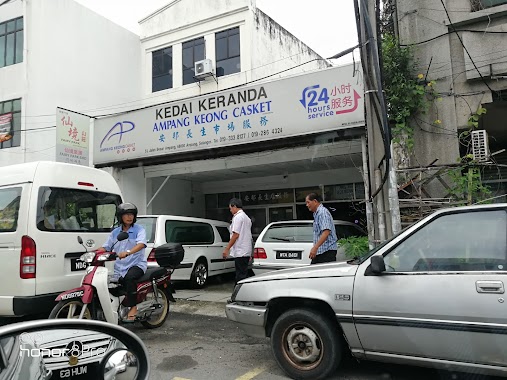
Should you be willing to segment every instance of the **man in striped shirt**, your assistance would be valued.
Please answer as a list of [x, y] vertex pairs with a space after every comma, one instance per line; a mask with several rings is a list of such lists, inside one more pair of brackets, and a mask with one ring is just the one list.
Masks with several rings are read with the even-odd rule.
[[329, 210], [322, 205], [318, 194], [314, 193], [309, 193], [305, 199], [307, 208], [312, 212], [314, 217], [313, 230], [313, 246], [310, 252], [309, 258], [312, 260], [310, 264], [315, 264], [336, 261], [337, 249], [337, 237], [332, 216]]

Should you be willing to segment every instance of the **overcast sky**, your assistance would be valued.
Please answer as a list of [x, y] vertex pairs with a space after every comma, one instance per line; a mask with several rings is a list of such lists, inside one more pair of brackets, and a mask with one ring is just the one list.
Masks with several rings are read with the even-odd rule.
[[[257, 6], [285, 28], [320, 54], [326, 58], [357, 44], [357, 37], [352, 0], [257, 0]], [[87, 7], [138, 34], [138, 21], [147, 15], [172, 1], [168, 0], [75, 0]], [[349, 56], [338, 63], [349, 62], [353, 59]], [[360, 58], [356, 49], [356, 59]], [[220, 0], [206, 0], [210, 1], [222, 1]]]

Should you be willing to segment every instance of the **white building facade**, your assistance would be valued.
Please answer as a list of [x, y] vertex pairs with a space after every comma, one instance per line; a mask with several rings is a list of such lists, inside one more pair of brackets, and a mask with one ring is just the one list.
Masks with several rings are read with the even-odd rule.
[[[228, 202], [231, 197], [241, 197], [247, 212], [253, 219], [253, 232], [256, 236], [268, 222], [279, 220], [312, 218], [304, 203], [305, 196], [310, 192], [320, 193], [336, 219], [364, 221], [363, 149], [361, 138], [364, 134], [362, 82], [358, 63], [338, 71], [327, 61], [256, 7], [255, 0], [232, 0], [217, 2], [201, 0], [175, 0], [140, 21], [140, 37], [127, 31], [70, 0], [13, 0], [0, 7], [0, 25], [13, 25], [15, 34], [20, 20], [22, 45], [14, 43], [14, 61], [0, 66], [0, 114], [13, 114], [13, 137], [0, 144], [0, 165], [39, 160], [55, 160], [55, 109], [61, 107], [93, 117], [90, 140], [91, 163], [110, 172], [116, 178], [126, 200], [134, 202], [142, 213], [171, 214], [229, 220]], [[147, 109], [170, 109], [169, 114], [160, 114], [159, 123], [179, 122], [172, 105], [194, 102], [203, 97], [217, 99], [231, 92], [246, 107], [253, 107], [253, 100], [247, 99], [249, 90], [257, 90], [258, 102], [264, 102], [263, 117], [279, 119], [268, 138], [181, 151], [147, 152], [136, 157], [101, 158], [101, 145], [127, 136], [130, 121]], [[137, 122], [137, 131], [147, 131], [138, 138], [137, 146], [146, 145], [153, 136], [154, 125]], [[345, 115], [325, 122], [312, 120], [303, 112], [327, 114], [331, 111]], [[327, 78], [331, 77], [334, 94], [323, 92], [313, 78], [320, 78], [319, 71]], [[285, 87], [297, 82], [297, 98], [287, 89], [287, 99], [292, 96], [292, 103], [283, 101]], [[291, 109], [309, 121], [292, 125]], [[195, 75], [195, 62], [203, 64], [204, 76]], [[269, 110], [271, 96], [277, 99], [278, 109]], [[208, 103], [211, 113], [220, 111], [220, 104]], [[271, 88], [266, 95], [259, 95], [260, 87]], [[115, 121], [105, 132], [100, 128], [111, 121]], [[163, 130], [164, 137], [173, 136], [173, 131]], [[284, 133], [274, 138], [273, 133], [283, 129]], [[243, 102], [238, 92], [247, 91]], [[0, 50], [2, 46], [2, 30], [0, 26]], [[4, 49], [12, 45], [4, 41]], [[347, 119], [353, 113], [359, 117]]]
[[0, 5], [0, 115], [4, 115], [4, 122], [0, 129], [0, 166], [39, 160], [55, 161], [56, 125], [56, 106], [90, 113], [97, 108], [138, 99], [141, 92], [141, 83], [137, 80], [125, 80], [138, 75], [141, 70], [141, 59], [138, 36], [73, 1], [65, 0], [11, 0]]
[[[234, 196], [242, 199], [247, 213], [253, 218], [253, 234], [257, 235], [268, 222], [279, 220], [312, 218], [304, 203], [305, 195], [313, 191], [323, 194], [325, 203], [333, 210], [335, 218], [351, 220], [365, 219], [360, 203], [364, 198], [362, 167], [362, 150], [360, 137], [365, 130], [361, 106], [361, 121], [346, 128], [331, 120], [321, 133], [294, 135], [248, 143], [232, 143], [220, 146], [171, 151], [161, 154], [151, 145], [140, 153], [139, 146], [147, 147], [153, 139], [153, 117], [168, 123], [183, 123], [182, 105], [194, 107], [188, 114], [192, 125], [200, 100], [204, 98], [213, 111], [221, 111], [219, 96], [238, 97], [237, 93], [250, 88], [260, 89], [260, 84], [273, 85], [264, 101], [285, 85], [276, 81], [292, 75], [302, 83], [298, 96], [306, 86], [316, 85], [311, 79], [314, 72], [328, 69], [330, 64], [261, 11], [252, 0], [238, 0], [215, 3], [200, 0], [176, 0], [141, 20], [142, 88], [142, 101], [135, 105], [123, 105], [113, 110], [120, 114], [95, 120], [97, 137], [94, 146], [96, 154], [113, 134], [113, 140], [129, 149], [127, 133], [134, 125], [146, 132], [143, 136], [137, 135], [136, 153], [118, 151], [121, 157], [95, 160], [96, 166], [109, 168], [119, 181], [125, 198], [137, 204], [141, 213], [170, 214], [230, 220], [228, 201]], [[204, 60], [211, 64], [211, 76], [196, 79], [195, 64]], [[234, 111], [230, 107], [228, 120], [212, 119], [206, 126], [212, 134], [214, 127], [226, 128]], [[177, 130], [181, 140], [181, 128], [158, 133], [166, 145]], [[352, 65], [346, 70], [356, 85], [363, 79], [354, 75], [359, 65]], [[287, 130], [296, 129], [289, 116], [285, 121], [274, 126]], [[276, 117], [278, 111], [265, 110], [268, 119]], [[295, 112], [300, 110], [301, 104], [296, 100], [293, 106]], [[126, 138], [120, 143], [118, 133]], [[199, 133], [194, 124], [193, 134]]]

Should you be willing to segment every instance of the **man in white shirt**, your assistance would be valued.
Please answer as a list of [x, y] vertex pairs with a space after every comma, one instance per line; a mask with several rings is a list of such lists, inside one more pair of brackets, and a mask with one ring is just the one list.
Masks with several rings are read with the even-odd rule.
[[229, 209], [233, 215], [232, 222], [230, 229], [231, 236], [228, 244], [223, 253], [224, 260], [229, 256], [235, 258], [236, 279], [236, 283], [243, 279], [247, 278], [249, 261], [252, 254], [252, 239], [251, 228], [252, 224], [250, 219], [242, 209], [242, 203], [240, 199], [234, 198], [229, 201]]

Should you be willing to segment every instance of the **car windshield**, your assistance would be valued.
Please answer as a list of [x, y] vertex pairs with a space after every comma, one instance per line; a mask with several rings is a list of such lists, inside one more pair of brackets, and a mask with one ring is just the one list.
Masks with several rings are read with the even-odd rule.
[[148, 243], [153, 243], [155, 239], [156, 225], [157, 218], [155, 217], [138, 217], [136, 223], [137, 223], [145, 228], [146, 232], [146, 238]]

